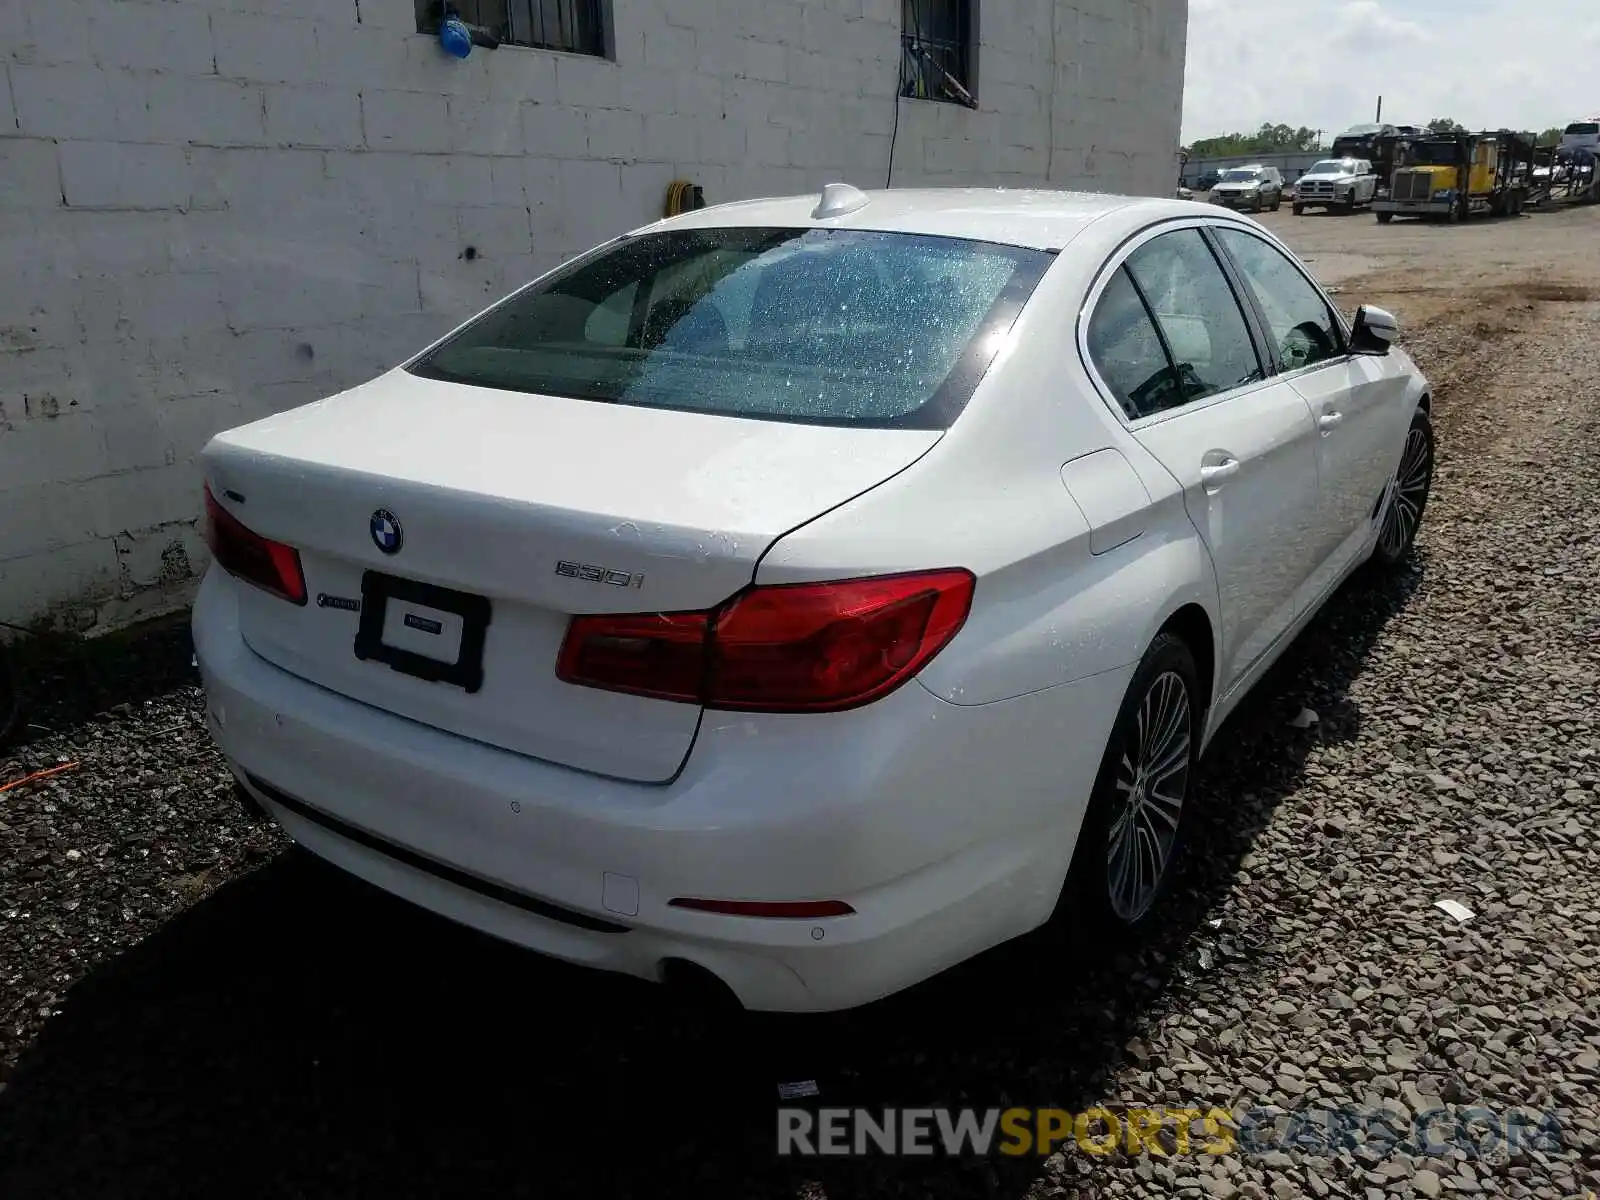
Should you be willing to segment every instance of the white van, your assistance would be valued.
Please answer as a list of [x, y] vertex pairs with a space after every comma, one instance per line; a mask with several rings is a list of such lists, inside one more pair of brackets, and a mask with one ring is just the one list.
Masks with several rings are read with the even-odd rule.
[[1567, 126], [1563, 133], [1559, 146], [1562, 151], [1584, 149], [1594, 152], [1600, 151], [1600, 116], [1592, 116], [1583, 120], [1575, 122]]

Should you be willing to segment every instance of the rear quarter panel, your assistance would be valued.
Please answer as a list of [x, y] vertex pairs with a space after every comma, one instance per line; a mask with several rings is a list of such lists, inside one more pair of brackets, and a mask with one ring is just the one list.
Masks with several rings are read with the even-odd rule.
[[[1095, 269], [1122, 239], [1113, 228], [1069, 245], [1046, 276], [966, 410], [930, 454], [884, 484], [779, 539], [757, 567], [757, 583], [775, 584], [954, 566], [965, 566], [979, 577], [972, 611], [963, 630], [919, 676], [924, 686], [952, 704], [987, 705], [1125, 667], [1139, 659], [1165, 620], [1181, 606], [1194, 602], [1215, 618], [1216, 594], [1210, 561], [1186, 513], [1177, 483], [1134, 441], [1096, 392], [1077, 354], [1076, 320]], [[1092, 553], [1090, 524], [1061, 481], [1062, 464], [1110, 446], [1119, 449], [1138, 471], [1152, 499], [1141, 534], [1101, 554]]]

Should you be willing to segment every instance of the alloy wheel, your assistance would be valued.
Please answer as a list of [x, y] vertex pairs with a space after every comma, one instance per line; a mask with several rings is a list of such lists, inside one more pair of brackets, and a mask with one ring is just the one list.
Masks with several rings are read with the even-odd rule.
[[1135, 720], [1124, 741], [1114, 780], [1116, 807], [1110, 827], [1107, 848], [1108, 899], [1115, 916], [1131, 925], [1141, 919], [1153, 904], [1173, 855], [1187, 787], [1191, 757], [1191, 705], [1185, 680], [1175, 671], [1165, 671], [1152, 682], [1139, 706]]
[[1409, 432], [1396, 477], [1392, 498], [1386, 509], [1380, 539], [1381, 552], [1392, 561], [1402, 556], [1416, 534], [1431, 483], [1432, 455], [1425, 430], [1413, 427]]

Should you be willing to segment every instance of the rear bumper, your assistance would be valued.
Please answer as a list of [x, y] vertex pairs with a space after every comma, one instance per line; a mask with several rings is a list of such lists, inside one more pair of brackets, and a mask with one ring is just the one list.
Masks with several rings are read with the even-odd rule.
[[[257, 657], [241, 638], [234, 582], [213, 570], [196, 600], [194, 632], [211, 730], [237, 776], [290, 836], [313, 853], [396, 895], [474, 928], [568, 961], [656, 980], [669, 959], [687, 960], [715, 974], [751, 1009], [799, 1011], [847, 1008], [890, 994], [1039, 924], [1054, 906], [1106, 737], [1132, 668], [987, 706], [953, 706], [913, 684], [860, 711], [832, 716], [777, 717], [708, 713], [684, 774], [668, 785], [643, 785], [597, 777], [489, 747], [393, 716], [304, 682]], [[677, 896], [766, 900], [840, 899], [855, 908], [852, 916], [802, 921], [728, 917], [671, 907]]]

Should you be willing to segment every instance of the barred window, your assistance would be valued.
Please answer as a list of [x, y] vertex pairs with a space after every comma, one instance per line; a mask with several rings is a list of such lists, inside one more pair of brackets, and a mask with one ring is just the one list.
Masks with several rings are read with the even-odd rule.
[[419, 33], [436, 34], [447, 13], [453, 13], [470, 27], [483, 30], [501, 44], [542, 48], [605, 57], [606, 42], [603, 0], [415, 0]]
[[974, 18], [975, 0], [903, 0], [902, 71], [901, 96], [946, 101], [975, 107], [973, 70]]

